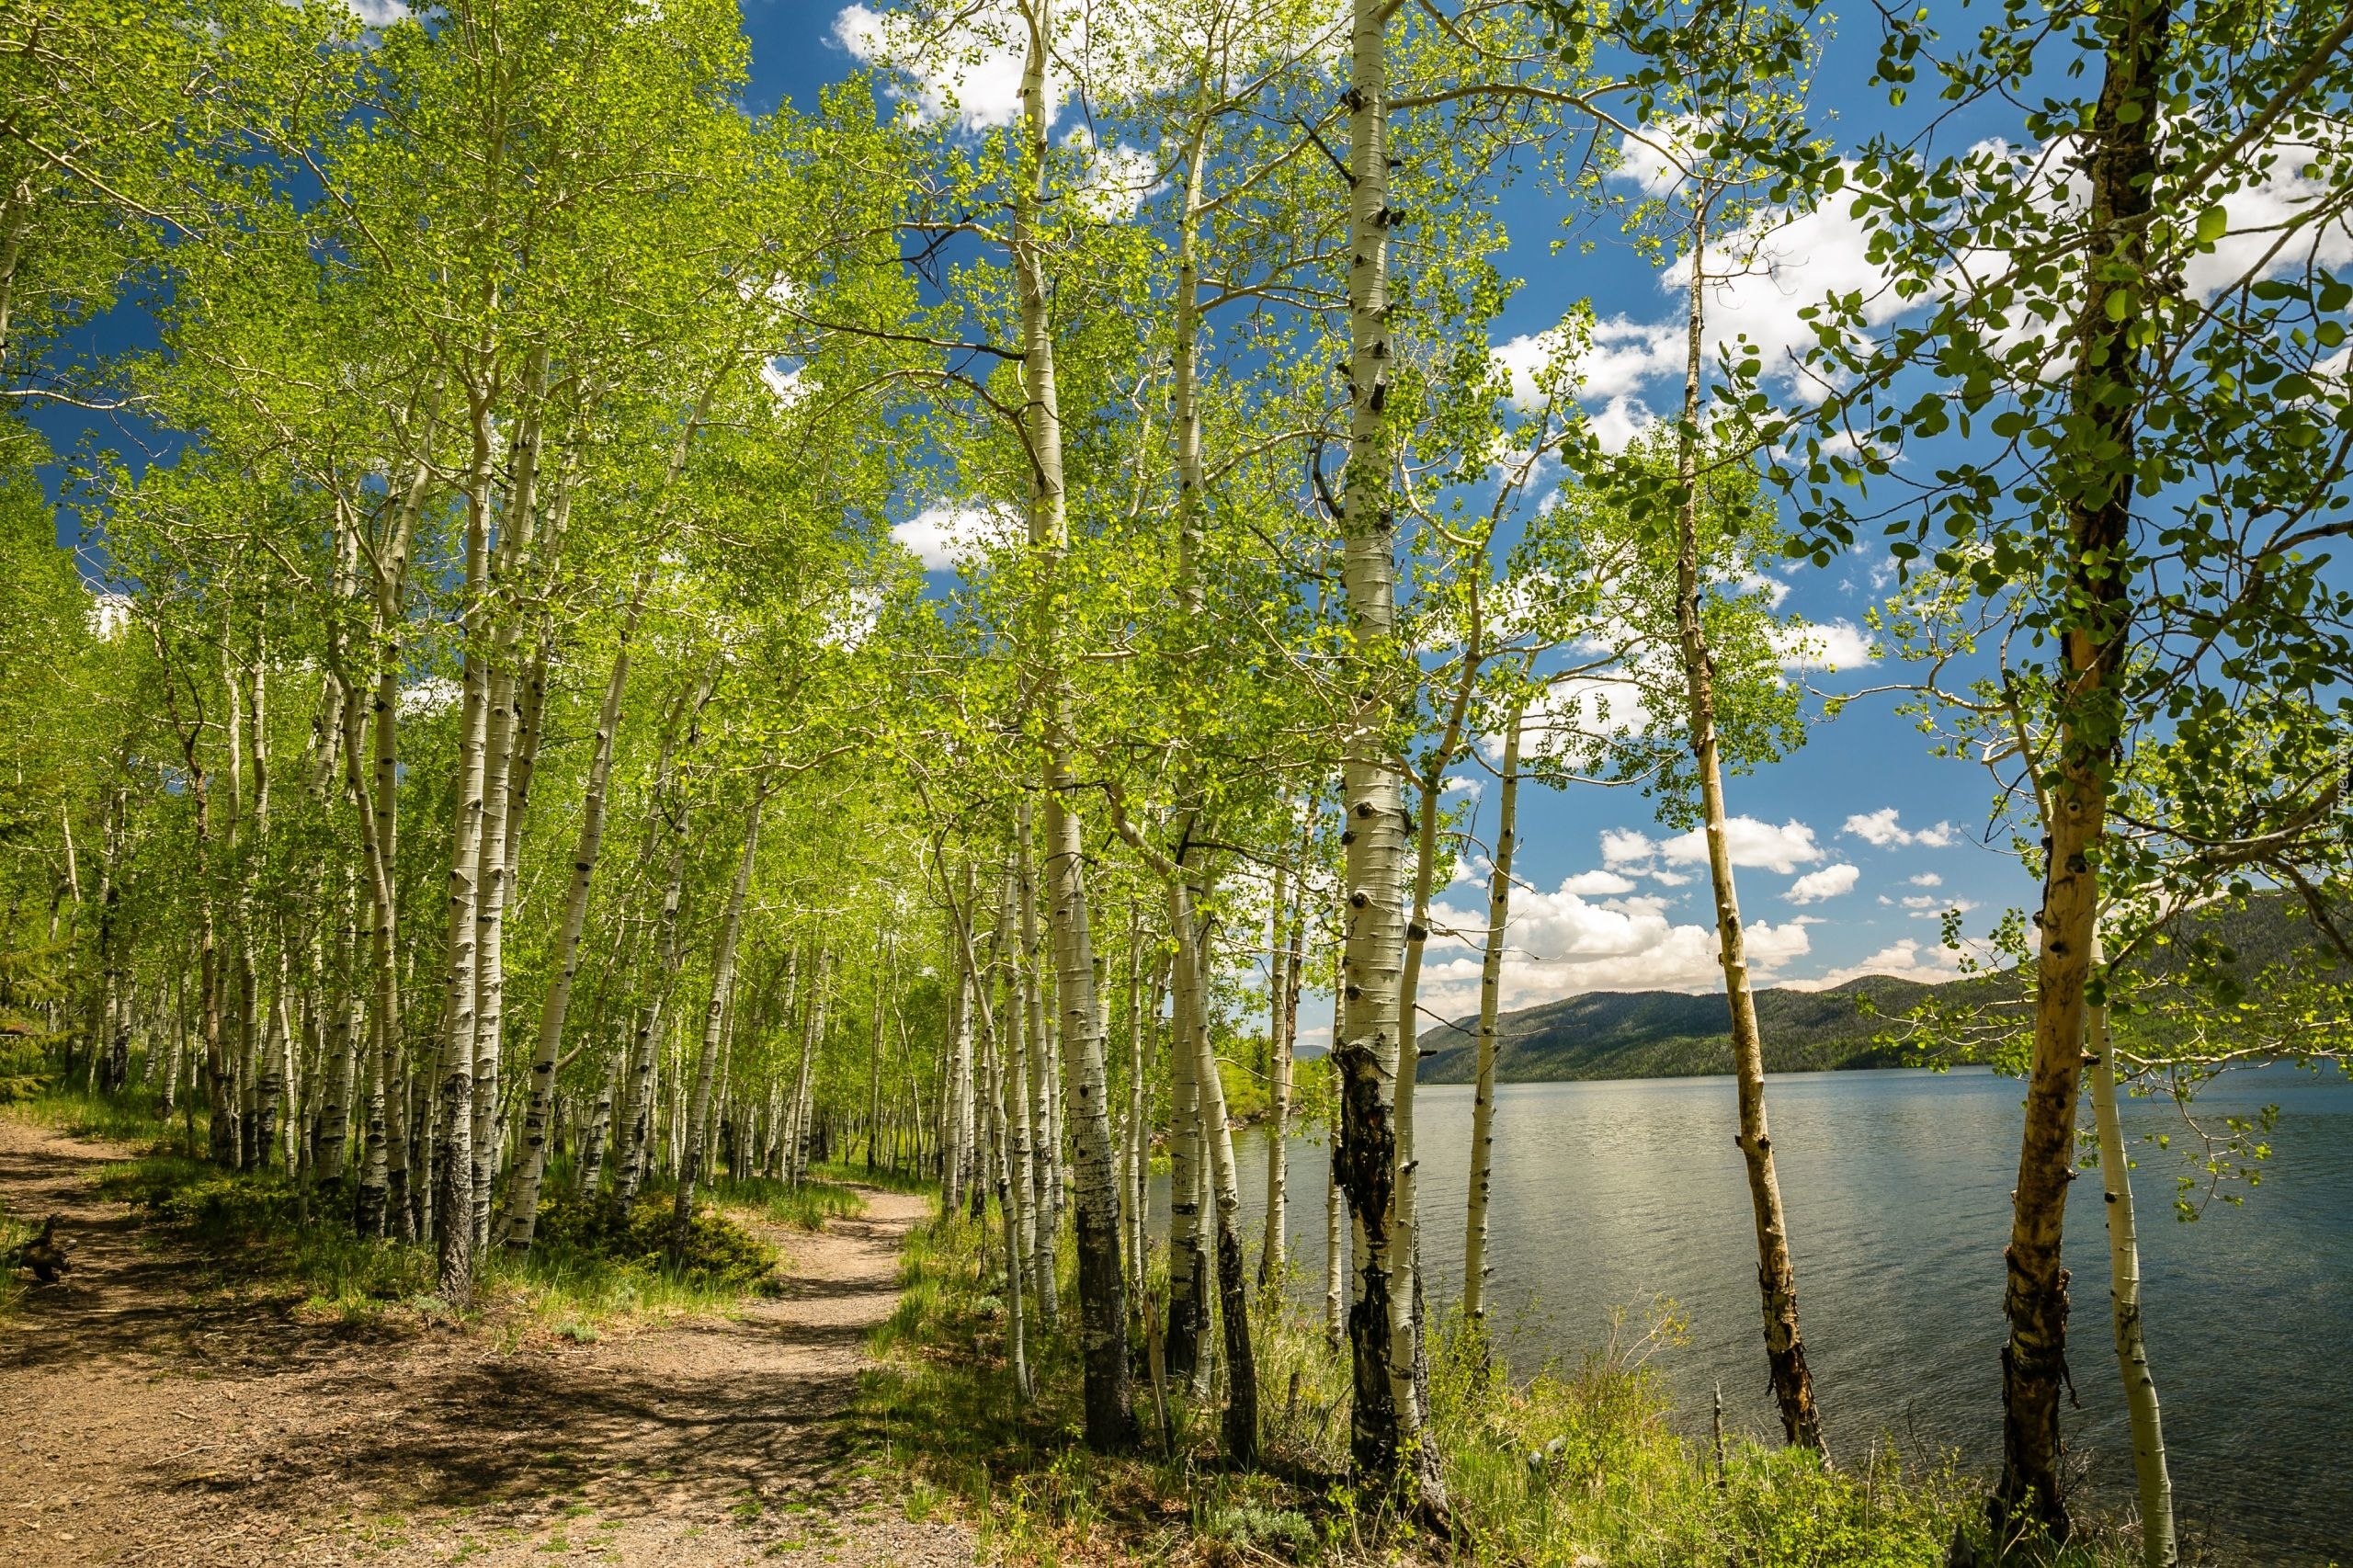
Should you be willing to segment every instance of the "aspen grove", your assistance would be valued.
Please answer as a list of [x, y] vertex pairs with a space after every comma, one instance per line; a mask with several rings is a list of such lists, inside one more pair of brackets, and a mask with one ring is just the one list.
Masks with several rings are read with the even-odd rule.
[[[1888, 597], [1868, 629], [1888, 699], [1995, 781], [1986, 835], [2043, 892], [1995, 932], [2002, 1001], [1888, 1022], [1924, 1053], [1968, 1040], [2025, 1077], [2000, 1354], [2002, 1461], [1949, 1546], [1956, 1562], [2059, 1548], [2075, 1533], [2058, 1421], [2070, 1363], [2109, 1353], [2087, 1307], [2104, 1277], [2131, 1404], [2139, 1561], [2178, 1558], [2119, 1092], [2189, 1094], [2232, 1062], [2339, 1053], [2347, 972], [2353, 589], [2328, 553], [2353, 524], [2353, 18], [2327, 0], [2024, 0], [1847, 16], [1878, 44], [1873, 139], [1850, 146], [1820, 74], [1833, 21], [1806, 0], [1007, 0], [858, 8], [859, 50], [820, 99], [753, 112], [738, 9], [724, 0], [455, 0], [416, 12], [274, 0], [10, 0], [0, 7], [0, 1100], [63, 1091], [140, 1098], [214, 1169], [285, 1184], [301, 1218], [428, 1264], [434, 1298], [475, 1312], [561, 1236], [633, 1234], [683, 1274], [717, 1194], [872, 1178], [936, 1187], [938, 1228], [974, 1250], [998, 1358], [1022, 1400], [1067, 1375], [1092, 1453], [1168, 1452], [1187, 1415], [1234, 1470], [1283, 1467], [1269, 1346], [1295, 1316], [1344, 1372], [1345, 1482], [1399, 1539], [1472, 1543], [1431, 1392], [1441, 1340], [1495, 1350], [1491, 1177], [1515, 1130], [1495, 1092], [1532, 802], [1630, 788], [1696, 840], [1734, 1062], [1720, 1133], [1739, 1145], [1756, 1245], [1752, 1349], [1794, 1463], [1835, 1474], [1838, 1379], [1808, 1360], [1801, 1308], [1816, 1244], [1787, 1206], [1730, 833], [1749, 778], [1800, 746], [1839, 747], [1827, 631], [1783, 605], [1790, 576], [1882, 562]], [[1677, 299], [1670, 407], [1614, 434], [1592, 388], [1610, 324], [1580, 303], [1512, 364], [1491, 347], [1522, 268], [1578, 269], [1577, 224], [1630, 235]], [[1427, 949], [1454, 937], [1472, 954], [1477, 1079], [1467, 1212], [1431, 1213], [1415, 1129]], [[1725, 280], [1771, 274], [1776, 233], [1816, 212], [1852, 214], [1885, 286], [1811, 302], [1801, 345], [1778, 359], [1713, 319]], [[2279, 892], [2314, 934], [2256, 999], [2228, 964], [2152, 967], [2182, 912]], [[2034, 104], [1994, 140], [1942, 141], [1908, 92], [1958, 113]], [[1506, 205], [1535, 192], [1571, 239], [1514, 251]], [[1458, 876], [1486, 910], [1484, 929], [1438, 929]], [[1461, 1276], [1422, 1263], [1434, 1227], [1468, 1235]], [[1270, 1121], [1253, 1202], [1237, 1132]], [[1285, 1150], [1289, 1129], [1324, 1129], [1329, 1167]], [[1301, 1279], [1291, 1248], [1324, 1235], [1329, 1278]]]

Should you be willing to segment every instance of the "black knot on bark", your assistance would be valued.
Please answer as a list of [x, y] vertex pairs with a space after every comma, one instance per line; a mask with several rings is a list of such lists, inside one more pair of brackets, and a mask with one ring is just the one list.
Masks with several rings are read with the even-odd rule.
[[1345, 829], [1340, 836], [1340, 842], [1344, 846], [1356, 841], [1356, 832], [1352, 829]]
[[1417, 923], [1408, 923], [1407, 935], [1410, 939], [1416, 941], [1427, 941], [1429, 933], [1427, 927]]
[[1370, 902], [1368, 894], [1359, 890], [1350, 893], [1349, 903], [1352, 908], [1362, 909], [1368, 906]]
[[1375, 808], [1370, 801], [1360, 801], [1354, 809], [1357, 816], [1360, 819], [1369, 819], [1375, 814]]

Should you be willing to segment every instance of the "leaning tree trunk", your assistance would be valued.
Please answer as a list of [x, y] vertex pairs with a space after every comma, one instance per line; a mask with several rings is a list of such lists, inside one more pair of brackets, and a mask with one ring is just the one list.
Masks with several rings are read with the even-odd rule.
[[585, 788], [567, 900], [552, 957], [552, 978], [542, 1006], [524, 1121], [522, 1156], [510, 1178], [506, 1247], [517, 1256], [528, 1252], [533, 1241], [540, 1187], [548, 1158], [549, 1120], [565, 1019], [578, 966], [578, 947], [585, 924], [593, 877], [599, 858], [607, 814], [608, 789], [621, 704], [627, 683], [630, 646], [651, 580], [650, 574], [641, 574], [622, 624], [602, 705]]
[[[2087, 1045], [2092, 1062], [2091, 1096], [2099, 1149], [2109, 1251], [2113, 1333], [2131, 1433], [2145, 1568], [2174, 1568], [2177, 1554], [2170, 1479], [2157, 1396], [2143, 1330], [2137, 1227], [2117, 1094], [2114, 1048], [2105, 1005], [2087, 1007]], [[2103, 962], [2096, 937], [2092, 960], [2096, 967]]]
[[1447, 1508], [1442, 1479], [1423, 1443], [1411, 1343], [1399, 1344], [1392, 1292], [1409, 1284], [1409, 1261], [1398, 1250], [1395, 1113], [1401, 1045], [1409, 1022], [1398, 1011], [1404, 961], [1406, 811], [1386, 742], [1396, 683], [1394, 523], [1389, 494], [1389, 437], [1385, 409], [1395, 363], [1390, 342], [1386, 36], [1391, 0], [1351, 0], [1348, 188], [1349, 439], [1342, 488], [1343, 580], [1349, 640], [1334, 684], [1349, 694], [1342, 778], [1347, 915], [1343, 937], [1343, 1038], [1334, 1062], [1342, 1085], [1340, 1172], [1353, 1221], [1349, 1335], [1352, 1372], [1351, 1460], [1359, 1477], [1441, 1524]]
[[1715, 666], [1701, 617], [1698, 529], [1698, 455], [1705, 319], [1707, 203], [1703, 199], [1695, 216], [1691, 242], [1693, 275], [1688, 292], [1686, 376], [1677, 459], [1677, 626], [1686, 688], [1688, 733], [1699, 788], [1701, 813], [1729, 1012], [1739, 1117], [1737, 1141], [1746, 1167], [1758, 1252], [1758, 1276], [1769, 1374], [1788, 1442], [1822, 1451], [1824, 1442], [1800, 1328], [1793, 1265], [1766, 1113], [1761, 1041], [1731, 859], [1716, 715]]
[[[1225, 1099], [1204, 1007], [1195, 1007], [1188, 1020], [1188, 1037], [1176, 1044], [1192, 1056], [1200, 1090], [1201, 1122], [1214, 1205], [1216, 1272], [1227, 1369], [1228, 1401], [1222, 1420], [1222, 1438], [1228, 1462], [1242, 1467], [1256, 1462], [1258, 1408], [1254, 1354], [1249, 1330], [1247, 1275], [1240, 1235], [1240, 1200]], [[1170, 928], [1178, 936], [1178, 965], [1197, 965], [1207, 956], [1205, 944], [1194, 939], [1195, 917], [1181, 878], [1169, 883]], [[1204, 994], [1206, 976], [1197, 968], [1189, 977], [1189, 988], [1197, 998]]]
[[[616, 1214], [626, 1221], [647, 1174], [653, 1157], [654, 1075], [666, 1001], [680, 967], [679, 911], [683, 894], [688, 843], [689, 819], [683, 790], [674, 772], [664, 771], [672, 758], [666, 750], [655, 795], [657, 801], [668, 793], [675, 803], [649, 825], [648, 858], [665, 813], [673, 839], [664, 900], [656, 924], [663, 964], [643, 1011], [622, 1086], [622, 1108], [613, 1207]], [[713, 678], [707, 676], [689, 698], [684, 747], [690, 750], [699, 739], [699, 712], [713, 689]]]
[[1125, 1336], [1124, 1280], [1120, 1262], [1120, 1201], [1111, 1160], [1107, 1080], [1083, 863], [1086, 848], [1073, 798], [1081, 786], [1071, 767], [1069, 726], [1056, 664], [1066, 619], [1061, 562], [1068, 542], [1062, 438], [1045, 250], [1040, 230], [1047, 210], [1050, 113], [1045, 75], [1053, 40], [1052, 0], [1026, 0], [1029, 35], [1021, 85], [1023, 162], [1015, 187], [1012, 244], [1023, 337], [1025, 393], [1023, 426], [1031, 460], [1029, 535], [1040, 569], [1036, 603], [1041, 670], [1033, 688], [1043, 718], [1044, 868], [1056, 968], [1061, 1050], [1068, 1062], [1071, 1135], [1077, 1153], [1074, 1178], [1086, 1440], [1097, 1450], [1125, 1449], [1136, 1441]]
[[672, 1267], [683, 1267], [695, 1193], [708, 1145], [712, 1083], [734, 979], [736, 953], [746, 897], [758, 849], [761, 817], [767, 791], [765, 781], [756, 786], [747, 819], [744, 847], [713, 953], [711, 990], [688, 1112], [688, 1130], [681, 1153], [670, 1241]]
[[1508, 924], [1524, 704], [1514, 702], [1507, 722], [1500, 784], [1498, 824], [1493, 855], [1488, 926], [1482, 968], [1476, 1078], [1464, 1257], [1463, 1315], [1475, 1329], [1483, 1327], [1486, 1307], [1485, 1292], [1495, 1066], [1501, 972]]
[[2086, 146], [2088, 247], [2067, 422], [2052, 488], [2063, 508], [2066, 596], [2059, 633], [2061, 670], [2053, 787], [2048, 792], [2045, 884], [2039, 927], [2032, 1054], [2006, 1262], [2003, 1471], [1987, 1509], [1997, 1540], [2036, 1532], [2063, 1542], [2071, 1529], [2061, 1487], [2060, 1399], [2064, 1380], [2068, 1274], [2062, 1263], [2062, 1235], [2074, 1159], [2090, 977], [2099, 896], [2097, 871], [2113, 759], [2120, 744], [2120, 696], [2130, 615], [2129, 546], [2146, 307], [2143, 302], [2171, 6], [2169, 0], [2129, 0], [2112, 22], [2105, 11], [2106, 74]]

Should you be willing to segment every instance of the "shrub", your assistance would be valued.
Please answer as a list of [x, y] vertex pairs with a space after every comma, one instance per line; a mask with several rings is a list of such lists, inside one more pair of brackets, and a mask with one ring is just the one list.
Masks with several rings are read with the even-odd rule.
[[609, 1203], [568, 1195], [542, 1203], [534, 1245], [556, 1254], [570, 1251], [654, 1274], [675, 1274], [682, 1283], [700, 1290], [768, 1290], [779, 1284], [778, 1252], [736, 1222], [710, 1207], [699, 1207], [691, 1218], [682, 1266], [672, 1271], [669, 1258], [673, 1210], [658, 1194], [650, 1193], [623, 1217]]

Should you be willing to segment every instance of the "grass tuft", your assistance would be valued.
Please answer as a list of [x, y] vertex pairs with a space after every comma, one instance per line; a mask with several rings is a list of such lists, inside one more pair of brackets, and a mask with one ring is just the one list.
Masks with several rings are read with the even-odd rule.
[[6, 1106], [7, 1115], [77, 1137], [111, 1142], [142, 1148], [170, 1145], [186, 1150], [191, 1134], [200, 1139], [210, 1119], [199, 1106], [191, 1119], [183, 1114], [166, 1115], [157, 1092], [135, 1087], [115, 1092], [87, 1092], [51, 1083]]
[[720, 1177], [708, 1186], [711, 1201], [726, 1209], [747, 1211], [772, 1224], [810, 1232], [822, 1230], [827, 1219], [862, 1215], [868, 1207], [865, 1199], [853, 1189], [835, 1181], [813, 1179], [798, 1185], [772, 1178], [757, 1176], [739, 1180]]
[[[202, 1248], [225, 1282], [242, 1288], [300, 1292], [303, 1312], [355, 1323], [398, 1313], [439, 1323], [460, 1319], [437, 1294], [437, 1261], [428, 1247], [360, 1237], [348, 1223], [346, 1192], [326, 1187], [309, 1190], [281, 1172], [229, 1172], [183, 1153], [177, 1131], [133, 1107], [84, 1096], [57, 1095], [9, 1109], [73, 1133], [151, 1143], [151, 1152], [103, 1168], [96, 1183], [100, 1196], [134, 1205]], [[731, 1312], [779, 1283], [780, 1256], [775, 1248], [716, 1206], [698, 1207], [682, 1269], [669, 1267], [670, 1194], [647, 1192], [624, 1224], [606, 1209], [551, 1191], [529, 1255], [517, 1258], [494, 1244], [481, 1261], [475, 1309], [462, 1316], [495, 1322], [506, 1334], [591, 1341], [619, 1323]], [[832, 1211], [852, 1211], [856, 1195], [844, 1193]]]
[[[993, 1273], [983, 1277], [980, 1229], [955, 1219], [915, 1230], [902, 1258], [902, 1299], [868, 1343], [880, 1365], [863, 1377], [854, 1411], [865, 1461], [893, 1480], [912, 1509], [951, 1508], [974, 1522], [992, 1555], [1012, 1563], [1143, 1560], [1215, 1564], [1412, 1562], [1429, 1551], [1347, 1481], [1348, 1366], [1324, 1338], [1319, 1313], [1273, 1290], [1254, 1301], [1264, 1461], [1247, 1473], [1227, 1471], [1216, 1450], [1222, 1391], [1215, 1380], [1199, 1399], [1172, 1389], [1173, 1450], [1162, 1452], [1147, 1380], [1135, 1386], [1143, 1445], [1131, 1455], [1099, 1456], [1083, 1447], [1072, 1276], [1066, 1261], [1059, 1331], [1041, 1332], [1031, 1302], [1028, 1357], [1038, 1384], [1029, 1403], [1017, 1400], [1006, 1356], [1006, 1312]], [[1671, 1303], [1658, 1302], [1584, 1359], [1513, 1377], [1488, 1353], [1478, 1330], [1453, 1320], [1433, 1325], [1430, 1421], [1454, 1514], [1453, 1561], [1549, 1568], [1681, 1568], [1713, 1562], [1749, 1568], [1911, 1568], [1940, 1562], [1957, 1527], [1975, 1529], [1981, 1493], [1948, 1461], [1905, 1466], [1893, 1442], [1834, 1471], [1809, 1453], [1743, 1440], [1730, 1443], [1721, 1472], [1710, 1449], [1679, 1436], [1653, 1358], [1681, 1333]], [[2131, 1561], [2117, 1532], [2092, 1528], [2058, 1561], [2071, 1568], [2106, 1568]]]

